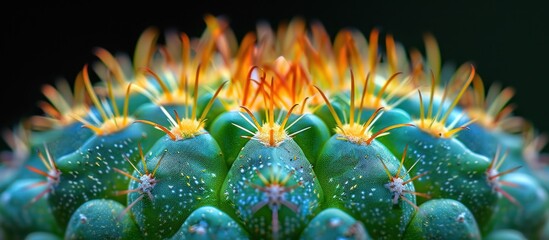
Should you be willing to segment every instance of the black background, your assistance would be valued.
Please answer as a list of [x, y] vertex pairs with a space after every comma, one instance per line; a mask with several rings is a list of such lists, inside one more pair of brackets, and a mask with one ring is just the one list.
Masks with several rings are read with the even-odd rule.
[[474, 62], [478, 72], [487, 83], [498, 82], [505, 86], [513, 86], [517, 92], [512, 101], [518, 105], [515, 113], [530, 120], [543, 132], [549, 132], [549, 119], [546, 115], [549, 96], [547, 87], [549, 60], [549, 15], [542, 4], [523, 1], [482, 1], [474, 2], [450, 1], [443, 3], [415, 1], [355, 2], [335, 1], [331, 3], [306, 2], [296, 1], [290, 2], [279, 2], [264, 3], [257, 1], [242, 3], [231, 1], [204, 1], [189, 3], [182, 1], [171, 3], [152, 2], [140, 3], [134, 2], [124, 7], [114, 7], [112, 3], [96, 3], [72, 8], [64, 5], [31, 6], [35, 8], [4, 8], [2, 15], [0, 108], [1, 128], [11, 127], [23, 117], [41, 113], [35, 103], [44, 98], [40, 92], [41, 84], [52, 83], [59, 77], [73, 80], [83, 65], [98, 60], [92, 53], [93, 47], [102, 47], [112, 52], [132, 52], [138, 37], [146, 27], [155, 26], [163, 30], [174, 29], [185, 32], [192, 36], [199, 36], [205, 28], [203, 18], [206, 13], [226, 16], [239, 39], [247, 32], [255, 29], [255, 24], [260, 20], [266, 20], [274, 26], [279, 22], [289, 20], [294, 16], [302, 16], [306, 21], [320, 20], [332, 36], [341, 28], [354, 27], [367, 35], [375, 26], [385, 33], [392, 33], [405, 47], [423, 49], [422, 33], [432, 32], [438, 40], [444, 62], [452, 61], [458, 64], [468, 61]]

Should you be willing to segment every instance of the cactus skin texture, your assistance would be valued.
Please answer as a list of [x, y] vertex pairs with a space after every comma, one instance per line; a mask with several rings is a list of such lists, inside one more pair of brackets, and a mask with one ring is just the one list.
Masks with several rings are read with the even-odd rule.
[[450, 199], [434, 199], [426, 202], [419, 206], [420, 210], [416, 212], [409, 225], [406, 232], [405, 238], [414, 239], [482, 239], [475, 219], [471, 212], [461, 203]]
[[228, 215], [214, 207], [206, 206], [198, 209], [193, 212], [189, 216], [181, 226], [181, 227], [171, 239], [173, 240], [182, 239], [234, 239], [236, 240], [249, 239], [248, 233], [234, 220]]
[[549, 186], [547, 154], [540, 152], [547, 140], [529, 121], [513, 114], [512, 88], [485, 87], [474, 65], [466, 62], [456, 68], [443, 65], [435, 37], [425, 34], [425, 54], [415, 50], [409, 52], [389, 34], [373, 29], [368, 36], [351, 29], [340, 30], [332, 40], [320, 23], [307, 24], [299, 17], [281, 25], [276, 30], [263, 23], [238, 41], [225, 18], [208, 15], [204, 17], [207, 27], [200, 38], [169, 30], [159, 43], [160, 31], [153, 27], [146, 29], [138, 39], [134, 56], [114, 55], [100, 47], [94, 51], [99, 61], [84, 66], [74, 81], [41, 88], [46, 99], [39, 104], [44, 114], [23, 119], [18, 125], [5, 128], [3, 137], [9, 147], [0, 154], [0, 239], [547, 239], [549, 235]]
[[371, 239], [361, 222], [355, 219], [346, 213], [336, 208], [327, 208], [320, 213], [313, 219], [302, 233], [300, 239], [304, 240], [311, 239], [358, 239], [362, 240]]
[[102, 239], [106, 238], [121, 239], [133, 239], [140, 234], [136, 224], [129, 215], [120, 215], [124, 210], [124, 206], [114, 200], [98, 199], [88, 201], [80, 206], [74, 213], [68, 223], [64, 238], [67, 239]]

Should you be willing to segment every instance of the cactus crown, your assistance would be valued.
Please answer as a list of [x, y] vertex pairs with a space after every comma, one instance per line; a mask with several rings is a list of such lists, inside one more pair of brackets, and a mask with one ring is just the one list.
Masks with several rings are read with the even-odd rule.
[[[275, 94], [276, 96], [274, 79], [271, 79], [270, 84], [265, 84], [265, 74], [261, 78], [262, 85], [261, 83], [260, 85], [263, 95], [265, 107], [265, 117], [266, 121], [261, 125], [249, 108], [245, 106], [240, 106], [248, 115], [251, 119], [251, 121], [242, 114], [240, 113], [242, 117], [252, 125], [256, 131], [253, 132], [243, 127], [233, 123], [237, 127], [253, 135], [251, 136], [242, 136], [244, 137], [259, 141], [266, 146], [276, 147], [286, 140], [310, 128], [310, 127], [305, 128], [290, 134], [286, 131], [302, 118], [301, 117], [289, 124], [287, 124], [293, 111], [300, 104], [294, 104], [288, 111], [281, 123], [275, 122]], [[270, 92], [265, 91], [265, 85], [268, 85]]]
[[112, 88], [112, 83], [107, 80], [107, 86], [109, 97], [111, 101], [110, 107], [108, 101], [104, 99], [100, 101], [91, 84], [88, 72], [88, 67], [86, 64], [83, 69], [83, 76], [85, 87], [93, 103], [100, 115], [102, 122], [95, 117], [93, 112], [90, 116], [96, 124], [92, 123], [78, 115], [71, 115], [76, 119], [84, 124], [84, 126], [92, 130], [98, 135], [104, 135], [111, 134], [126, 128], [130, 124], [134, 122], [134, 119], [128, 115], [128, 111], [129, 93], [131, 88], [131, 84], [128, 84], [125, 97], [122, 114], [120, 112], [116, 104]]
[[502, 90], [498, 84], [491, 85], [486, 96], [484, 84], [480, 76], [475, 76], [472, 83], [474, 87], [464, 95], [462, 102], [465, 110], [470, 117], [477, 119], [477, 123], [488, 129], [500, 129], [512, 132], [518, 132], [521, 130], [522, 120], [517, 117], [511, 116], [516, 106], [512, 104], [507, 105], [513, 96], [514, 94], [514, 89], [510, 87], [507, 87]]
[[455, 127], [461, 117], [456, 118], [452, 123], [448, 124], [447, 123], [448, 118], [473, 79], [475, 75], [475, 68], [471, 65], [471, 71], [467, 80], [455, 97], [451, 104], [447, 109], [443, 110], [446, 98], [447, 98], [449, 87], [444, 88], [444, 90], [441, 101], [441, 106], [439, 106], [437, 111], [433, 116], [434, 108], [433, 104], [435, 97], [435, 78], [433, 73], [431, 73], [432, 79], [429, 98], [429, 102], [427, 110], [427, 114], [425, 114], [423, 103], [423, 98], [420, 90], [418, 88], [419, 100], [420, 98], [419, 112], [419, 119], [416, 119], [415, 122], [419, 128], [435, 137], [446, 138], [450, 138], [467, 127], [470, 124], [476, 120], [474, 119], [458, 127]]
[[[137, 120], [135, 121], [151, 125], [164, 132], [174, 141], [190, 138], [204, 133], [204, 126], [206, 119], [206, 117], [210, 109], [216, 98], [227, 82], [223, 82], [218, 88], [206, 106], [199, 118], [197, 118], [198, 98], [198, 90], [200, 66], [198, 66], [195, 79], [193, 103], [190, 118], [188, 115], [188, 98], [185, 98], [184, 105], [185, 103], [185, 115], [182, 119], [179, 115], [178, 112], [174, 110], [175, 120], [162, 105], [160, 108], [167, 118], [170, 123], [171, 127], [169, 128], [153, 122], [145, 120]], [[165, 89], [166, 96], [171, 96], [168, 89]], [[161, 84], [162, 88], [166, 87]]]
[[50, 85], [45, 85], [41, 88], [43, 93], [50, 102], [40, 101], [39, 106], [44, 112], [46, 116], [33, 116], [31, 119], [32, 124], [35, 129], [44, 129], [42, 130], [50, 129], [54, 127], [60, 127], [67, 126], [75, 122], [76, 120], [73, 116], [85, 117], [89, 113], [89, 108], [85, 94], [85, 90], [82, 73], [79, 73], [74, 82], [74, 89], [72, 92], [70, 89], [69, 83], [65, 81], [61, 81], [57, 82], [57, 88]]
[[[336, 132], [345, 138], [349, 141], [359, 144], [365, 144], [369, 145], [374, 139], [387, 135], [390, 130], [406, 126], [413, 126], [412, 124], [404, 123], [388, 126], [374, 133], [370, 131], [382, 114], [383, 107], [378, 108], [365, 123], [361, 123], [362, 104], [365, 98], [366, 90], [364, 91], [356, 119], [355, 118], [355, 82], [353, 73], [351, 69], [350, 103], [349, 115], [349, 123], [343, 123], [330, 102], [322, 90], [316, 86], [315, 87], [321, 95], [330, 111], [337, 125], [336, 128]], [[381, 94], [376, 98], [376, 102], [381, 99]], [[365, 90], [368, 83], [366, 81], [365, 86]]]

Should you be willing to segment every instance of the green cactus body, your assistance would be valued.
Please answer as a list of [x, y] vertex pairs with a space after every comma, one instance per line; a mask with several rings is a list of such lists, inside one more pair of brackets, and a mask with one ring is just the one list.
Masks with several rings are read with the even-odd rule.
[[[380, 158], [384, 163], [390, 172], [395, 173], [399, 167], [399, 162], [386, 147], [375, 140], [368, 145], [357, 144], [346, 140], [345, 136], [334, 135], [326, 142], [317, 162], [315, 170], [326, 195], [326, 206], [342, 209], [348, 212], [363, 223], [373, 237], [383, 239], [392, 239], [401, 237], [414, 211], [413, 206], [406, 202], [399, 200], [400, 194], [395, 196], [386, 185], [390, 183]], [[402, 193], [407, 191], [415, 192], [413, 184], [400, 185], [402, 195], [415, 205], [415, 195]], [[407, 174], [400, 179], [406, 181], [410, 179]], [[405, 169], [399, 170], [406, 173]]]
[[302, 115], [292, 114], [289, 118], [289, 122], [296, 122], [292, 126], [288, 127], [288, 132], [297, 132], [302, 130], [304, 131], [294, 136], [293, 139], [300, 147], [304, 153], [306, 157], [311, 163], [314, 166], [320, 152], [324, 144], [330, 137], [329, 130], [326, 125], [317, 115], [306, 113]]
[[[502, 229], [500, 230], [496, 230], [492, 232], [482, 239], [489, 240], [527, 240], [527, 239], [521, 232], [511, 229]], [[545, 239], [543, 238], [538, 238], [541, 239]]]
[[474, 77], [472, 84], [472, 88], [469, 88], [461, 101], [463, 108], [463, 113], [467, 115], [461, 119], [458, 125], [464, 124], [472, 119], [476, 121], [469, 125], [467, 131], [462, 131], [456, 137], [471, 150], [479, 154], [489, 157], [494, 156], [498, 148], [503, 146], [506, 148], [517, 148], [521, 149], [521, 144], [515, 144], [506, 145], [499, 139], [513, 137], [512, 132], [519, 132], [521, 119], [512, 115], [512, 111], [513, 106], [507, 104], [515, 92], [509, 87], [502, 90], [495, 84], [488, 89], [489, 96], [485, 96], [484, 85], [480, 77]]
[[3, 192], [16, 180], [18, 179], [18, 173], [21, 168], [16, 166], [9, 166], [8, 164], [4, 164], [4, 165], [0, 167], [0, 173], [4, 176], [0, 180], [0, 191]]
[[476, 221], [470, 210], [458, 201], [449, 199], [432, 199], [420, 205], [405, 233], [404, 238], [407, 239], [481, 239], [481, 235]]
[[323, 195], [319, 184], [312, 167], [297, 144], [290, 138], [275, 147], [266, 146], [261, 142], [254, 140], [247, 142], [229, 171], [221, 191], [222, 195], [221, 207], [235, 213], [238, 218], [252, 235], [259, 238], [296, 238], [308, 221], [319, 211]]
[[[459, 201], [468, 207], [475, 215], [477, 221], [483, 225], [487, 223], [494, 210], [495, 203], [498, 197], [486, 180], [486, 171], [490, 163], [487, 158], [476, 154], [470, 151], [466, 148], [458, 141], [454, 139], [435, 138], [418, 128], [402, 128], [394, 131], [389, 135], [380, 140], [392, 149], [396, 157], [401, 156], [405, 145], [409, 145], [409, 152], [408, 157], [405, 162], [405, 167], [410, 167], [415, 160], [419, 159], [417, 165], [410, 172], [411, 176], [426, 171], [430, 172], [426, 176], [418, 179], [414, 184], [416, 191], [428, 194], [434, 198], [447, 198]], [[421, 204], [422, 201], [417, 201]]]
[[0, 226], [6, 227], [10, 229], [9, 233], [20, 238], [24, 236], [17, 236], [22, 233], [28, 233], [34, 231], [46, 231], [55, 234], [61, 233], [61, 229], [55, 220], [50, 206], [45, 196], [52, 191], [59, 182], [59, 178], [61, 173], [57, 167], [54, 160], [49, 151], [48, 147], [44, 145], [45, 156], [39, 149], [35, 157], [40, 160], [42, 167], [36, 167], [28, 163], [24, 166], [29, 172], [35, 175], [27, 178], [16, 179], [14, 183], [4, 192], [0, 196], [3, 204], [0, 207]]
[[497, 203], [498, 209], [491, 219], [495, 229], [514, 229], [519, 231], [531, 240], [537, 238], [538, 230], [542, 228], [546, 218], [545, 217], [549, 212], [549, 204], [547, 200], [549, 197], [537, 181], [531, 175], [527, 175], [523, 173], [511, 173], [501, 177], [501, 181], [512, 184], [508, 186], [502, 184], [501, 187], [511, 198], [501, 197]]
[[[213, 138], [208, 133], [204, 132], [195, 137], [174, 141], [167, 136], [160, 139], [150, 150], [148, 155], [151, 156], [147, 162], [148, 172], [152, 172], [153, 166], [157, 166], [154, 176], [149, 179], [145, 177], [146, 173], [145, 166], [140, 162], [133, 174], [134, 178], [129, 185], [129, 190], [136, 190], [141, 189], [139, 193], [135, 192], [128, 195], [128, 203], [137, 223], [144, 235], [148, 238], [165, 238], [171, 236], [176, 232], [187, 217], [195, 210], [201, 206], [210, 205], [218, 205], [218, 193], [224, 180], [227, 171], [221, 151]], [[150, 196], [142, 190], [147, 181], [152, 179], [156, 179], [150, 191]], [[160, 225], [164, 226], [161, 228], [154, 227]]]
[[[217, 115], [206, 128], [218, 143], [224, 154], [226, 162], [229, 168], [237, 158], [239, 153], [242, 149], [249, 139], [245, 138], [250, 132], [247, 128], [254, 126], [254, 118], [261, 121], [261, 116], [260, 112], [255, 105], [256, 100], [259, 93], [259, 87], [252, 95], [251, 80], [250, 75], [255, 71], [253, 66], [248, 73], [248, 78], [240, 85], [245, 85], [242, 93], [232, 98], [225, 97], [216, 100], [212, 106], [213, 114], [220, 112]], [[240, 87], [237, 83], [231, 82], [229, 86], [229, 90]], [[224, 110], [219, 109], [218, 103], [225, 102]], [[249, 114], [253, 114], [253, 117], [246, 115], [245, 108]], [[251, 110], [249, 106], [254, 106]], [[232, 91], [226, 91], [230, 93]]]
[[[241, 126], [249, 126], [248, 121], [244, 119], [241, 112], [237, 111], [228, 111], [219, 115], [210, 125], [210, 133], [214, 139], [216, 139], [224, 155], [227, 166], [232, 166], [234, 162], [238, 157], [238, 155], [244, 146], [248, 141], [250, 140], [242, 137], [248, 135], [247, 132], [233, 125], [234, 124]], [[251, 121], [250, 119], [247, 120]]]
[[[427, 194], [434, 198], [447, 198], [459, 201], [468, 207], [473, 213], [481, 226], [485, 226], [493, 213], [498, 197], [486, 180], [486, 172], [490, 163], [488, 158], [470, 151], [458, 140], [452, 137], [439, 137], [445, 134], [434, 133], [432, 128], [422, 126], [427, 119], [413, 121], [405, 112], [396, 109], [385, 111], [383, 116], [379, 118], [379, 125], [375, 126], [373, 130], [382, 129], [395, 123], [410, 123], [417, 124], [417, 127], [411, 127], [395, 129], [390, 134], [378, 139], [397, 157], [402, 157], [404, 148], [408, 145], [408, 157], [404, 162], [407, 169], [418, 160], [417, 165], [409, 171], [412, 176], [427, 172], [426, 176], [418, 179], [414, 184], [416, 191]], [[425, 200], [419, 199], [417, 203], [421, 204]], [[490, 229], [483, 229], [484, 233]], [[432, 109], [428, 112], [436, 112]], [[364, 112], [368, 114], [371, 110]]]
[[[523, 149], [518, 149], [514, 146], [518, 144], [509, 144], [503, 139], [512, 137], [511, 134], [500, 131], [489, 131], [477, 124], [472, 124], [468, 126], [468, 130], [460, 133], [457, 137], [460, 142], [473, 151], [489, 158], [500, 155], [505, 155], [505, 159], [502, 159], [498, 166], [501, 172], [506, 171], [519, 172], [535, 177], [539, 176], [531, 168], [525, 167], [528, 164], [525, 160]], [[471, 144], [478, 141], [481, 144]], [[524, 143], [520, 143], [520, 145], [524, 145]], [[491, 174], [498, 174], [499, 172]], [[542, 180], [539, 182], [546, 182]]]
[[[93, 91], [86, 65], [83, 70], [83, 77], [85, 86], [100, 116], [94, 118], [102, 118], [103, 121], [96, 125], [89, 122], [84, 119], [79, 119], [86, 127], [94, 131], [94, 135], [75, 151], [57, 159], [57, 166], [61, 174], [58, 185], [57, 183], [49, 196], [49, 200], [57, 220], [63, 227], [77, 207], [90, 200], [105, 198], [115, 200], [119, 202], [124, 202], [124, 197], [115, 194], [119, 191], [127, 189], [129, 181], [127, 177], [119, 175], [113, 168], [121, 169], [127, 171], [131, 166], [130, 162], [137, 163], [138, 144], [141, 144], [146, 151], [158, 140], [152, 127], [147, 125], [133, 124], [135, 120], [130, 116], [128, 116], [129, 96], [126, 96], [122, 111], [118, 109], [114, 103], [114, 97], [112, 91], [108, 91], [112, 104], [100, 103], [97, 96]], [[129, 93], [130, 85], [125, 93]], [[112, 87], [108, 84], [108, 89]]]
[[57, 219], [61, 225], [64, 225], [72, 213], [79, 206], [85, 202], [94, 199], [106, 198], [116, 200], [120, 202], [125, 202], [123, 196], [116, 195], [116, 191], [121, 191], [127, 189], [129, 179], [118, 174], [112, 168], [116, 168], [128, 171], [132, 166], [123, 158], [128, 158], [133, 164], [137, 163], [138, 158], [137, 144], [141, 143], [145, 149], [149, 149], [152, 144], [150, 139], [146, 138], [146, 132], [153, 131], [150, 126], [134, 124], [119, 132], [104, 136], [95, 136], [91, 138], [87, 142], [74, 152], [58, 159], [58, 167], [61, 172], [59, 184], [55, 187], [50, 196], [49, 200]]
[[0, 196], [2, 203], [0, 206], [0, 213], [1, 221], [8, 231], [13, 231], [9, 234], [15, 234], [28, 233], [34, 231], [43, 231], [57, 234], [61, 233], [61, 229], [57, 224], [48, 203], [46, 198], [35, 199], [39, 194], [47, 189], [50, 186], [38, 185], [42, 181], [38, 179], [21, 179], [15, 181], [10, 187], [3, 192]]
[[301, 234], [300, 239], [303, 240], [323, 240], [338, 239], [345, 240], [349, 239], [360, 240], [366, 240], [371, 238], [366, 231], [362, 223], [345, 212], [340, 210], [337, 208], [327, 208], [314, 217]]
[[[155, 141], [152, 147], [146, 146], [145, 150], [154, 158], [149, 161], [155, 165], [154, 170], [149, 171], [143, 150], [139, 145], [139, 151], [141, 158], [141, 163], [136, 167], [132, 160], [126, 158], [127, 162], [134, 168], [133, 175], [126, 169], [114, 168], [122, 176], [130, 177], [132, 181], [126, 184], [126, 189], [118, 192], [122, 194], [128, 194], [127, 210], [131, 210], [142, 233], [148, 238], [165, 238], [173, 235], [192, 211], [203, 205], [210, 204], [218, 204], [218, 192], [227, 171], [222, 152], [214, 139], [203, 128], [206, 114], [224, 84], [222, 84], [207, 105], [201, 116], [197, 119], [197, 101], [193, 101], [191, 117], [180, 118], [178, 112], [174, 112], [176, 120], [163, 106], [152, 107], [152, 111], [161, 112], [167, 121], [166, 127], [159, 123], [148, 120], [136, 120], [141, 126], [154, 127], [158, 129], [157, 133], [163, 133], [165, 136]], [[154, 228], [159, 224], [165, 226], [164, 228]], [[198, 92], [195, 86], [195, 100]], [[160, 164], [165, 157], [166, 163]], [[198, 75], [195, 83], [198, 84]]]
[[[397, 123], [383, 128], [376, 132], [371, 131], [384, 113], [382, 106], [373, 112], [360, 108], [357, 113], [354, 92], [354, 78], [351, 78], [351, 92], [348, 106], [349, 118], [347, 123], [343, 124], [337, 111], [322, 91], [318, 89], [324, 99], [336, 125], [336, 133], [325, 143], [315, 167], [317, 173], [326, 195], [326, 206], [343, 209], [359, 220], [362, 221], [373, 237], [384, 239], [401, 238], [404, 231], [413, 213], [416, 201], [415, 197], [417, 193], [407, 171], [388, 148], [375, 139], [388, 134], [393, 135], [387, 131], [397, 128], [412, 126], [407, 123]], [[363, 100], [368, 94], [365, 88], [359, 107], [363, 107]], [[380, 98], [376, 98], [375, 102], [381, 102]], [[409, 162], [407, 168], [412, 166]]]
[[[35, 179], [40, 177], [38, 175], [28, 169], [29, 167], [38, 169], [39, 170], [47, 172], [47, 170], [43, 163], [41, 161], [36, 152], [36, 151], [32, 153], [29, 153], [29, 155], [24, 164], [16, 169], [15, 174], [11, 179], [10, 177], [11, 181], [15, 181], [18, 179], [27, 179], [31, 178]], [[39, 148], [37, 147], [32, 149], [34, 150], [38, 150]]]
[[[234, 213], [234, 217], [241, 221], [253, 238], [268, 239], [278, 239], [297, 238], [308, 222], [319, 212], [323, 198], [323, 192], [310, 163], [297, 143], [291, 138], [286, 129], [290, 117], [294, 107], [290, 108], [284, 119], [280, 123], [275, 120], [274, 94], [268, 96], [264, 90], [265, 104], [265, 123], [260, 124], [253, 114], [247, 107], [243, 108], [252, 120], [248, 122], [256, 129], [255, 133], [241, 126], [238, 127], [253, 135], [244, 146], [229, 170], [221, 191], [221, 209], [229, 213]], [[274, 93], [274, 82], [270, 82], [270, 92]]]
[[[456, 138], [468, 148], [472, 151], [476, 153], [484, 156], [489, 157], [494, 155], [498, 147], [499, 142], [496, 136], [487, 131], [484, 127], [476, 123], [472, 123], [467, 127], [468, 129], [459, 133]], [[469, 119], [459, 121], [458, 125], [470, 121]]]
[[545, 239], [549, 238], [549, 221], [546, 221], [541, 230], [540, 229], [538, 235], [539, 239]]
[[128, 107], [128, 113], [132, 115], [136, 113], [136, 111], [144, 105], [150, 103], [150, 99], [144, 95], [139, 92], [135, 91], [131, 91], [130, 93], [131, 93], [127, 98], [127, 100], [125, 95], [117, 96], [115, 96], [115, 100], [116, 104], [119, 108], [123, 106], [125, 101], [129, 102]]
[[209, 206], [204, 206], [193, 211], [181, 226], [181, 227], [171, 239], [174, 240], [181, 240], [185, 239], [196, 240], [219, 239], [225, 239], [244, 240], [249, 239], [248, 233], [234, 220], [230, 216], [216, 208]]
[[54, 234], [47, 232], [34, 232], [29, 234], [23, 239], [28, 240], [62, 240], [62, 238]]
[[86, 128], [83, 128], [83, 124], [76, 122], [67, 126], [38, 134], [34, 134], [33, 141], [36, 143], [32, 145], [40, 145], [43, 143], [47, 142], [49, 150], [53, 156], [60, 157], [67, 154], [72, 152], [78, 148], [82, 145], [93, 135], [93, 131]]
[[[64, 126], [59, 126], [55, 129], [47, 131], [33, 132], [27, 142], [24, 150], [19, 150], [25, 153], [19, 153], [19, 155], [25, 154], [24, 159], [18, 159], [23, 161], [19, 162], [12, 170], [14, 175], [6, 178], [7, 182], [3, 184], [7, 184], [11, 181], [19, 179], [35, 178], [39, 176], [37, 175], [24, 166], [28, 166], [46, 172], [48, 171], [38, 156], [37, 151], [44, 151], [43, 143], [47, 143], [48, 150], [52, 156], [57, 157], [70, 153], [82, 145], [94, 133], [88, 129], [83, 128], [81, 123], [74, 122]], [[15, 141], [26, 141], [20, 136], [14, 136], [11, 138], [20, 138]], [[55, 123], [61, 124], [60, 121]], [[17, 158], [19, 156], [12, 156]], [[19, 133], [20, 135], [25, 133]]]
[[516, 155], [518, 159], [523, 153], [528, 144], [526, 140], [525, 137], [515, 134], [509, 134], [502, 132], [496, 131], [492, 133], [496, 138], [498, 142], [499, 145], [504, 149], [508, 149], [509, 152], [511, 156]]
[[124, 205], [121, 204], [113, 200], [105, 199], [97, 199], [88, 201], [80, 206], [78, 208], [72, 215], [69, 221], [65, 232], [64, 239], [134, 239], [139, 238], [140, 234], [136, 224], [129, 215], [122, 215], [124, 211]]
[[[44, 151], [44, 147], [40, 144], [47, 143], [48, 150], [54, 158], [63, 156], [70, 153], [84, 144], [93, 134], [93, 131], [82, 127], [84, 126], [80, 123], [74, 123], [67, 126], [57, 129], [45, 132], [41, 132], [33, 135], [33, 143], [30, 143], [29, 155], [24, 165], [32, 167], [45, 172], [48, 170], [38, 156], [37, 151]], [[24, 167], [20, 167], [13, 179], [36, 178], [38, 175]]]

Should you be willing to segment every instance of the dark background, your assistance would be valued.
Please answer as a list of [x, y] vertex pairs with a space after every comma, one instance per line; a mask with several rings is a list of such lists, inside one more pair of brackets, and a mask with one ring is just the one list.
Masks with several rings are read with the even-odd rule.
[[352, 2], [336, 1], [331, 3], [303, 2], [297, 0], [292, 2], [265, 3], [254, 1], [243, 4], [233, 1], [202, 1], [191, 4], [179, 0], [178, 4], [151, 2], [140, 4], [135, 2], [125, 8], [115, 8], [110, 4], [98, 3], [73, 8], [63, 5], [34, 6], [36, 9], [20, 8], [4, 8], [2, 15], [1, 73], [0, 102], [0, 128], [10, 127], [23, 117], [41, 113], [36, 106], [37, 101], [44, 98], [39, 90], [43, 83], [51, 83], [61, 77], [72, 81], [83, 65], [98, 60], [91, 52], [94, 47], [102, 47], [112, 52], [132, 52], [138, 37], [146, 27], [155, 26], [163, 30], [174, 29], [185, 32], [192, 36], [199, 36], [206, 27], [202, 17], [207, 13], [226, 16], [239, 39], [247, 32], [254, 30], [258, 20], [266, 20], [274, 26], [279, 22], [289, 20], [294, 16], [300, 16], [307, 20], [320, 20], [333, 37], [338, 30], [345, 27], [354, 27], [367, 35], [373, 27], [377, 27], [384, 33], [392, 33], [405, 47], [423, 49], [422, 33], [432, 32], [438, 40], [444, 62], [454, 61], [457, 65], [469, 60], [475, 64], [478, 72], [487, 83], [499, 82], [504, 86], [513, 86], [518, 92], [511, 101], [519, 105], [515, 113], [530, 120], [543, 132], [549, 132], [549, 118], [545, 115], [548, 109], [548, 90], [545, 86], [549, 79], [547, 72], [549, 65], [549, 15], [541, 4], [513, 1], [482, 1], [474, 2], [450, 1], [443, 3], [412, 1], [385, 1], [385, 3], [361, 1]]

